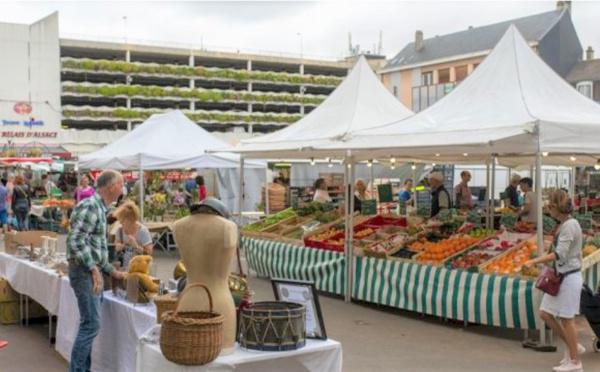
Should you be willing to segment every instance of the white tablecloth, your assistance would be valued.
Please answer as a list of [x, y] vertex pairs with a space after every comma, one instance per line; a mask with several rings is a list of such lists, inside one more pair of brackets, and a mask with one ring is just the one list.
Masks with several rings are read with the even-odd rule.
[[61, 285], [61, 277], [54, 271], [41, 266], [39, 264], [4, 253], [0, 251], [0, 277], [4, 278], [8, 281], [15, 291], [30, 297], [40, 304], [49, 312], [53, 314], [58, 314]]
[[[92, 353], [92, 370], [96, 372], [108, 371], [113, 372], [135, 372], [136, 349], [139, 338], [156, 323], [154, 304], [141, 304], [135, 305], [113, 295], [111, 291], [105, 291], [101, 312], [101, 329], [93, 344]], [[72, 347], [77, 333], [79, 321], [79, 313], [76, 298], [67, 277], [62, 284], [55, 348], [59, 354], [69, 361]]]
[[165, 359], [160, 350], [161, 346], [141, 340], [138, 346], [137, 363], [137, 372], [160, 372], [164, 371], [175, 372], [224, 372], [228, 371], [243, 372], [342, 372], [342, 348], [339, 342], [332, 340], [307, 340], [307, 345], [299, 350], [279, 352], [266, 352], [241, 349], [237, 343], [234, 354], [219, 357], [211, 363], [201, 366], [184, 366], [175, 364]]

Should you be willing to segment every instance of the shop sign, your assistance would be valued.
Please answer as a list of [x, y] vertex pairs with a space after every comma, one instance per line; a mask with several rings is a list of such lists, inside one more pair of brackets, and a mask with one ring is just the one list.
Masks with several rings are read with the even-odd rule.
[[58, 132], [54, 131], [55, 132], [37, 131], [1, 131], [0, 136], [2, 138], [55, 138], [58, 136]]

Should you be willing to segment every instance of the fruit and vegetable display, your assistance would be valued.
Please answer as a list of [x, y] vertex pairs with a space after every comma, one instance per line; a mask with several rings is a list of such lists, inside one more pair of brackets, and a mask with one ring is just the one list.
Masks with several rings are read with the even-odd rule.
[[45, 200], [44, 199], [43, 205], [44, 207], [49, 208], [53, 207], [64, 208], [73, 208], [75, 204], [75, 201], [70, 199], [61, 199], [49, 198]]
[[451, 264], [451, 268], [455, 269], [459, 268], [464, 269], [468, 269], [472, 267], [477, 267], [482, 264], [486, 262], [490, 259], [494, 257], [493, 255], [479, 251], [474, 251], [469, 253], [454, 260]]
[[368, 227], [355, 232], [354, 233], [353, 238], [359, 240], [369, 236], [373, 234], [376, 230], [372, 228]]
[[475, 244], [479, 239], [466, 235], [461, 235], [445, 239], [435, 243], [429, 242], [424, 243], [423, 250], [421, 254], [417, 257], [417, 261], [431, 263], [440, 263], [447, 258]]
[[535, 232], [535, 224], [531, 222], [524, 221], [520, 221], [516, 223], [515, 224], [513, 230], [513, 231], [523, 233], [531, 233]]
[[[392, 255], [401, 250], [403, 250], [403, 248], [410, 239], [406, 234], [398, 234], [385, 241], [376, 243], [368, 246], [363, 249], [368, 256], [368, 253], [373, 252], [379, 254]], [[409, 258], [417, 252], [410, 252], [413, 254], [408, 257]]]
[[481, 239], [492, 235], [496, 234], [496, 230], [492, 229], [488, 229], [479, 228], [471, 230], [468, 234], [468, 235], [472, 237]]
[[537, 256], [537, 245], [533, 242], [529, 240], [524, 242], [520, 247], [514, 250], [510, 251], [506, 254], [490, 262], [484, 270], [484, 272], [499, 274], [504, 274], [515, 275], [520, 274], [523, 264], [530, 259]]
[[265, 219], [255, 223], [244, 226], [243, 231], [250, 232], [257, 232], [265, 229], [288, 218], [296, 216], [296, 212], [290, 208], [291, 209], [286, 209], [278, 213], [271, 215], [267, 216]]

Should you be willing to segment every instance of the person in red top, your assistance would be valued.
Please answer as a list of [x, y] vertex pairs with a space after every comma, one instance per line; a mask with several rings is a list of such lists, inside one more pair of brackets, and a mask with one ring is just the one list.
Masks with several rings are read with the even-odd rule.
[[472, 196], [471, 192], [469, 188], [468, 184], [471, 179], [471, 173], [468, 171], [461, 171], [461, 182], [456, 186], [454, 190], [455, 194], [455, 204], [457, 208], [465, 210], [471, 209], [473, 207]]
[[201, 202], [206, 199], [207, 195], [207, 188], [206, 188], [203, 176], [197, 176], [195, 180], [196, 180], [196, 184], [198, 185], [198, 202]]

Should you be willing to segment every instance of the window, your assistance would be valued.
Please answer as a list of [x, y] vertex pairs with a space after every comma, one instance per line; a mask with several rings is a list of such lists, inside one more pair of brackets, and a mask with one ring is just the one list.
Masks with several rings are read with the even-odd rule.
[[455, 81], [458, 82], [459, 82], [463, 80], [467, 77], [468, 70], [467, 65], [462, 65], [464, 66], [459, 66], [455, 67]]
[[432, 85], [433, 83], [433, 72], [431, 71], [429, 72], [422, 73], [421, 78], [421, 84], [422, 86], [427, 85]]
[[393, 86], [393, 93], [394, 97], [398, 97], [398, 88], [397, 86]]
[[593, 83], [590, 81], [583, 81], [578, 83], [577, 83], [576, 87], [579, 92], [585, 96], [591, 99], [593, 99]]
[[449, 68], [445, 68], [447, 69], [442, 69], [438, 70], [438, 84], [441, 84], [450, 82], [450, 72]]

